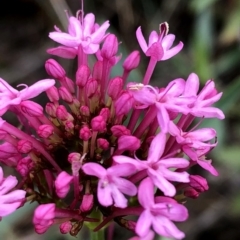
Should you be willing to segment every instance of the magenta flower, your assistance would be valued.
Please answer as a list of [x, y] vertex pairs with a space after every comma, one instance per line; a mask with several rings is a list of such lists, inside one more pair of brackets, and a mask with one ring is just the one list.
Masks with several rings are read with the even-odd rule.
[[188, 105], [189, 111], [193, 116], [205, 118], [215, 118], [224, 119], [225, 117], [222, 111], [216, 107], [212, 107], [212, 105], [220, 99], [222, 95], [222, 93], [217, 93], [214, 82], [211, 80], [207, 81], [203, 89], [198, 93], [199, 89], [199, 80], [198, 76], [194, 73], [191, 73], [187, 79], [183, 96], [188, 97], [195, 97], [196, 99], [195, 101], [189, 104]]
[[66, 196], [70, 189], [70, 183], [72, 182], [73, 176], [70, 175], [66, 172], [64, 171], [60, 173], [57, 177], [54, 183], [55, 187], [56, 194], [61, 198], [64, 198]]
[[19, 105], [22, 101], [27, 100], [33, 98], [37, 96], [51, 87], [55, 84], [55, 80], [49, 79], [41, 80], [29, 87], [27, 85], [23, 84], [17, 85], [26, 87], [24, 89], [19, 91], [10, 86], [7, 82], [0, 78], [0, 116], [2, 116], [9, 108], [11, 106]]
[[174, 157], [175, 158], [160, 159], [164, 151], [166, 142], [166, 135], [163, 133], [159, 133], [152, 141], [149, 149], [147, 161], [143, 161], [138, 159], [133, 159], [129, 157], [125, 156], [114, 156], [113, 158], [115, 162], [123, 164], [128, 163], [133, 164], [139, 171], [146, 169], [149, 177], [151, 178], [155, 186], [156, 186], [167, 196], [175, 196], [176, 190], [173, 184], [168, 181], [189, 182], [189, 174], [186, 172], [174, 172], [168, 168], [183, 168], [188, 167], [189, 163], [186, 159]]
[[148, 45], [145, 40], [144, 38], [140, 27], [137, 29], [136, 34], [137, 39], [142, 50], [146, 55], [146, 56], [150, 56], [156, 58], [157, 61], [163, 60], [167, 60], [175, 55], [179, 52], [180, 52], [183, 47], [183, 43], [181, 42], [176, 46], [172, 48], [171, 48], [175, 39], [175, 35], [171, 34], [167, 34], [168, 30], [168, 24], [166, 23], [162, 23], [159, 27], [159, 35], [156, 31], [152, 31], [149, 37]]
[[123, 194], [127, 195], [132, 196], [136, 195], [137, 189], [135, 185], [129, 181], [123, 178], [132, 174], [135, 172], [135, 167], [131, 164], [126, 163], [126, 164], [117, 165], [110, 167], [107, 170], [100, 165], [96, 163], [85, 163], [82, 168], [84, 172], [88, 175], [95, 176], [99, 178], [97, 194], [99, 203], [104, 206], [110, 206], [114, 203], [116, 207], [124, 208], [127, 207], [127, 200]]
[[[104, 22], [100, 27], [95, 23], [95, 17], [93, 13], [88, 13], [84, 18], [82, 23], [78, 18], [74, 17], [70, 17], [69, 20], [68, 33], [58, 32], [60, 31], [52, 32], [48, 35], [51, 39], [69, 48], [78, 48], [80, 45], [82, 48], [84, 53], [88, 54], [92, 54], [97, 52], [99, 48], [99, 45], [105, 37], [106, 35], [105, 33], [109, 26], [110, 25], [108, 21]], [[61, 47], [59, 52], [59, 54], [61, 50], [63, 56], [67, 56], [69, 58], [73, 58], [75, 51], [66, 49], [68, 48]], [[56, 49], [55, 52], [56, 54]]]
[[154, 186], [150, 178], [145, 178], [141, 183], [138, 190], [138, 199], [140, 203], [144, 209], [137, 222], [135, 232], [141, 237], [146, 236], [150, 231], [150, 227], [152, 226], [155, 232], [162, 236], [168, 237], [172, 237], [176, 239], [183, 239], [186, 235], [176, 227], [172, 221], [184, 221], [188, 218], [188, 214], [187, 210], [183, 205], [179, 204], [174, 200], [170, 198], [162, 197], [158, 197], [154, 199]]
[[2, 168], [0, 166], [0, 217], [3, 217], [8, 215], [14, 212], [17, 208], [21, 206], [25, 198], [26, 192], [23, 190], [17, 190], [11, 191], [17, 184], [17, 178], [13, 176], [9, 176], [5, 178], [4, 177]]

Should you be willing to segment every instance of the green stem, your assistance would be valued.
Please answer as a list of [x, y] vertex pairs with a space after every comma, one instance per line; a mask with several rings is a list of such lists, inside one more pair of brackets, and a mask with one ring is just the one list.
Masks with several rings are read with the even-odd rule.
[[105, 240], [104, 234], [104, 230], [100, 230], [96, 232], [92, 231], [90, 231], [90, 240]]

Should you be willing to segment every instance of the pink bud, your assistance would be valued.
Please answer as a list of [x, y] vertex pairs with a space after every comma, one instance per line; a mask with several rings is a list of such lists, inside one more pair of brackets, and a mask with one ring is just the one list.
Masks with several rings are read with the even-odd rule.
[[101, 56], [104, 58], [109, 59], [114, 56], [115, 56], [118, 50], [118, 42], [117, 37], [113, 34], [109, 34], [106, 38], [103, 44], [101, 51]]
[[76, 152], [72, 152], [74, 153], [70, 153], [68, 156], [68, 159], [69, 163], [72, 163], [73, 161], [78, 162], [76, 161], [80, 161], [81, 157], [81, 154], [80, 154]]
[[102, 108], [99, 114], [99, 115], [103, 117], [103, 118], [107, 123], [108, 118], [109, 120], [110, 114], [110, 110], [107, 108]]
[[68, 90], [70, 93], [74, 94], [75, 92], [75, 83], [70, 78], [66, 77], [65, 77], [64, 81], [65, 79], [65, 86]]
[[66, 120], [67, 120], [69, 113], [68, 113], [66, 108], [64, 107], [66, 106], [60, 105], [57, 107], [56, 114], [57, 118], [58, 118], [63, 121]]
[[100, 138], [97, 139], [97, 144], [98, 148], [100, 148], [104, 150], [107, 150], [109, 147], [109, 143], [106, 139]]
[[62, 234], [66, 234], [70, 232], [72, 228], [72, 224], [69, 220], [68, 222], [65, 222], [60, 225], [60, 231]]
[[89, 117], [90, 115], [90, 111], [88, 106], [81, 106], [80, 109], [80, 113], [84, 116]]
[[91, 72], [90, 68], [86, 65], [82, 64], [84, 65], [81, 65], [78, 69], [76, 73], [76, 84], [81, 88], [83, 88], [86, 84], [89, 77], [91, 73]]
[[17, 149], [19, 153], [23, 153], [25, 154], [29, 153], [32, 149], [33, 147], [31, 142], [27, 140], [22, 140], [18, 141], [17, 145]]
[[121, 77], [116, 77], [114, 78], [109, 81], [108, 90], [108, 95], [114, 100], [116, 100], [120, 93], [121, 93], [123, 86], [123, 81]]
[[134, 151], [138, 149], [139, 149], [139, 148], [141, 144], [140, 140], [134, 136], [130, 136], [124, 135], [120, 137], [119, 136], [118, 143], [118, 150], [125, 150], [123, 151], [127, 150]]
[[187, 197], [195, 199], [199, 197], [199, 192], [197, 192], [194, 188], [188, 187], [184, 190], [184, 195]]
[[208, 184], [206, 179], [198, 175], [190, 175], [189, 180], [190, 178], [189, 186], [190, 186], [200, 193], [208, 190], [209, 188]]
[[73, 122], [71, 121], [66, 121], [64, 125], [65, 126], [65, 130], [68, 131], [70, 131], [74, 129], [74, 127], [75, 127]]
[[96, 116], [98, 117], [94, 117], [91, 121], [91, 126], [93, 131], [98, 131], [103, 132], [106, 128], [106, 122], [105, 122], [103, 117], [101, 116]]
[[102, 71], [103, 65], [102, 61], [97, 61], [94, 66], [93, 68], [93, 72], [92, 77], [98, 81], [99, 82], [101, 81], [102, 77]]
[[98, 86], [98, 82], [94, 79], [92, 78], [88, 80], [84, 89], [85, 89], [86, 94], [88, 98], [94, 97], [92, 96], [96, 93]]
[[34, 165], [34, 163], [30, 157], [27, 157], [20, 159], [17, 164], [16, 170], [21, 174], [22, 177], [27, 176], [28, 173], [33, 169]]
[[73, 176], [69, 175], [67, 172], [63, 171], [57, 176], [57, 177], [54, 183], [55, 186], [55, 190], [58, 197], [63, 198], [66, 196], [70, 189], [70, 184], [73, 178]]
[[59, 94], [62, 99], [66, 102], [68, 103], [72, 103], [73, 101], [73, 97], [71, 93], [64, 87], [60, 87], [59, 90]]
[[80, 129], [79, 134], [79, 138], [85, 141], [87, 141], [91, 138], [92, 134], [91, 131], [88, 126], [84, 126]]
[[47, 103], [45, 109], [46, 113], [50, 116], [56, 118], [56, 113], [57, 109], [56, 105], [55, 105], [52, 103]]
[[126, 126], [120, 125], [115, 125], [111, 127], [111, 130], [114, 136], [118, 138], [119, 137], [125, 135], [130, 135], [130, 130], [125, 127]]
[[65, 77], [66, 73], [65, 71], [59, 63], [53, 59], [48, 59], [50, 60], [47, 60], [45, 64], [45, 68], [48, 74], [53, 77], [57, 79], [63, 79]]
[[38, 117], [43, 116], [43, 107], [40, 105], [32, 101], [26, 100], [27, 101], [22, 101], [20, 105], [20, 107], [22, 111], [23, 112], [31, 117]]
[[59, 96], [58, 89], [54, 86], [53, 86], [47, 90], [46, 89], [46, 93], [48, 97], [51, 102], [55, 102], [59, 100]]
[[80, 210], [83, 212], [87, 212], [91, 210], [93, 206], [94, 203], [93, 194], [85, 194], [87, 195], [83, 195], [82, 204], [81, 202]]
[[55, 205], [54, 203], [51, 203], [47, 204], [42, 204], [37, 207], [34, 212], [33, 221], [34, 226], [35, 224], [35, 231], [40, 234], [41, 234], [47, 231], [48, 228], [53, 224], [55, 215]]
[[131, 109], [132, 109], [134, 100], [133, 99], [132, 95], [128, 92], [126, 91], [124, 92], [123, 92], [121, 96], [116, 100], [115, 105], [115, 111], [117, 116], [125, 115], [128, 114]]
[[50, 137], [53, 133], [54, 131], [54, 127], [50, 125], [44, 124], [45, 125], [40, 125], [37, 131], [37, 134], [42, 138], [46, 138]]
[[127, 71], [130, 71], [138, 67], [140, 60], [140, 55], [139, 51], [133, 51], [133, 52], [129, 54], [127, 58], [125, 60], [123, 64], [123, 68]]

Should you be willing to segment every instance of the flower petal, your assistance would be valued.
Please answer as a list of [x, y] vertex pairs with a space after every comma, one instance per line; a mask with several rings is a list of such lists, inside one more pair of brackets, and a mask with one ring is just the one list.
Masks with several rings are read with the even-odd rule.
[[87, 163], [83, 165], [82, 170], [88, 175], [96, 176], [96, 177], [100, 178], [104, 178], [105, 174], [106, 176], [107, 170], [100, 165], [101, 164], [93, 163]]
[[151, 208], [151, 207], [154, 203], [154, 186], [151, 179], [150, 178], [146, 178], [140, 183], [138, 191], [138, 200], [141, 205], [146, 209]]
[[145, 236], [149, 233], [151, 224], [152, 224], [152, 217], [151, 213], [147, 210], [145, 210], [145, 212], [144, 210], [138, 219], [136, 226], [135, 231], [140, 237], [144, 237]]

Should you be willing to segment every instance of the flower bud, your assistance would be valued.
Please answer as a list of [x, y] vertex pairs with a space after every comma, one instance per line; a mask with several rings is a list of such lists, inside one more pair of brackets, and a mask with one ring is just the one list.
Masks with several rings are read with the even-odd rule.
[[45, 64], [45, 68], [48, 74], [53, 77], [57, 79], [61, 79], [60, 80], [64, 78], [66, 74], [65, 70], [62, 67], [58, 62], [53, 59], [48, 59], [50, 60], [47, 60]]
[[70, 232], [72, 228], [72, 223], [69, 221], [62, 223], [59, 228], [60, 228], [60, 232], [63, 234], [66, 234]]
[[84, 126], [80, 129], [79, 134], [79, 138], [85, 141], [87, 141], [91, 138], [92, 134], [91, 131], [88, 126]]
[[126, 71], [130, 71], [138, 67], [140, 60], [140, 55], [139, 51], [132, 51], [134, 52], [130, 53], [123, 63], [123, 67]]
[[208, 184], [206, 179], [198, 175], [190, 175], [189, 180], [190, 178], [189, 186], [193, 188], [200, 193], [208, 190]]
[[115, 110], [116, 116], [119, 116], [128, 114], [131, 109], [132, 109], [133, 105], [133, 98], [131, 94], [126, 91], [124, 92], [123, 92], [121, 96], [116, 100], [115, 105]]
[[73, 101], [73, 97], [71, 93], [64, 87], [60, 87], [59, 90], [59, 94], [62, 99], [66, 102], [68, 103], [72, 103]]
[[107, 150], [109, 147], [109, 143], [106, 139], [100, 138], [97, 139], [97, 144], [98, 148], [100, 148], [104, 150]]
[[27, 101], [23, 101], [20, 103], [20, 107], [22, 111], [23, 112], [31, 117], [38, 117], [43, 116], [43, 107], [40, 105], [32, 101], [26, 100]]
[[27, 157], [20, 159], [17, 164], [16, 170], [21, 174], [22, 177], [27, 176], [28, 173], [33, 169], [34, 165], [34, 163], [30, 157]]
[[104, 58], [109, 59], [114, 56], [115, 56], [118, 50], [118, 42], [117, 37], [113, 34], [109, 34], [106, 38], [103, 44], [101, 51], [101, 56]]
[[125, 127], [126, 126], [120, 125], [115, 125], [111, 127], [111, 130], [114, 136], [118, 138], [119, 137], [123, 136], [124, 135], [130, 135], [130, 130]]
[[110, 114], [110, 110], [107, 108], [102, 108], [99, 114], [99, 115], [103, 117], [103, 118], [107, 123], [108, 118], [109, 120]]
[[81, 154], [80, 154], [76, 152], [72, 152], [74, 153], [70, 153], [68, 156], [68, 162], [71, 163], [74, 161], [76, 161], [74, 162], [80, 161], [81, 157]]
[[108, 95], [114, 100], [116, 100], [120, 93], [121, 93], [123, 86], [123, 81], [121, 77], [116, 77], [114, 78], [109, 81], [108, 88]]
[[98, 87], [98, 82], [94, 79], [92, 78], [88, 80], [85, 87], [85, 91], [88, 98], [92, 98], [93, 96], [96, 92]]
[[53, 102], [59, 101], [59, 96], [58, 89], [54, 86], [53, 86], [47, 90], [46, 89], [46, 93], [50, 101]]
[[61, 105], [57, 107], [56, 114], [57, 118], [58, 118], [63, 121], [68, 119], [68, 117], [69, 113], [68, 113], [66, 108], [64, 107], [66, 106]]
[[37, 134], [42, 138], [46, 138], [46, 139], [51, 136], [54, 132], [54, 127], [50, 125], [44, 124], [45, 125], [41, 125], [38, 127]]
[[93, 206], [94, 203], [93, 194], [85, 194], [84, 196], [83, 194], [82, 204], [81, 202], [80, 210], [83, 212], [87, 212], [91, 210]]
[[134, 136], [130, 136], [124, 135], [120, 137], [119, 136], [118, 143], [118, 150], [122, 150], [126, 151], [124, 150], [134, 151], [138, 149], [139, 149], [139, 148], [141, 144], [140, 140]]
[[86, 84], [89, 77], [91, 73], [90, 68], [86, 65], [82, 64], [78, 69], [76, 73], [76, 82], [77, 86], [80, 86], [78, 87], [83, 88]]
[[81, 106], [80, 109], [80, 113], [84, 116], [89, 117], [90, 115], [90, 111], [88, 106]]
[[33, 147], [31, 142], [27, 140], [21, 140], [19, 141], [18, 141], [17, 145], [17, 149], [19, 153], [27, 154], [28, 153], [32, 150]]
[[45, 110], [48, 115], [54, 118], [56, 118], [57, 106], [52, 103], [47, 103], [45, 107]]
[[102, 77], [102, 71], [103, 65], [102, 61], [98, 61], [94, 64], [92, 77], [98, 81], [99, 82], [101, 81]]
[[70, 78], [66, 77], [65, 78], [65, 86], [70, 93], [74, 94], [75, 92], [75, 83]]
[[63, 171], [57, 176], [57, 177], [54, 183], [55, 186], [55, 190], [58, 197], [63, 198], [66, 196], [70, 189], [70, 184], [73, 178], [73, 176], [69, 175], [67, 172]]
[[195, 199], [199, 197], [200, 193], [199, 195], [199, 191], [198, 193], [194, 188], [188, 187], [185, 189], [184, 190], [184, 195], [187, 197]]
[[91, 126], [93, 131], [98, 131], [103, 132], [106, 128], [106, 123], [103, 118], [102, 116], [96, 116], [98, 117], [94, 117], [91, 121]]
[[70, 131], [74, 129], [74, 123], [71, 121], [66, 121], [64, 127], [65, 125], [65, 130], [68, 131]]

